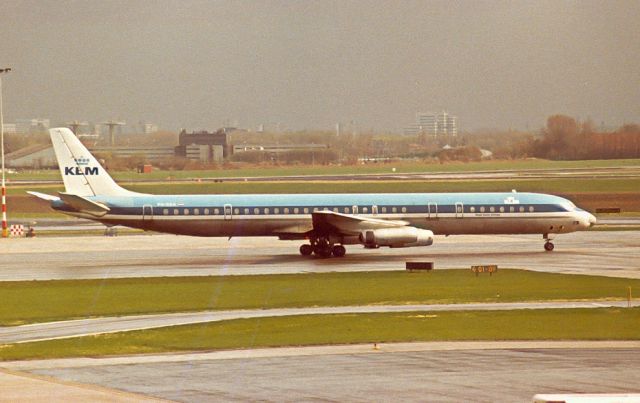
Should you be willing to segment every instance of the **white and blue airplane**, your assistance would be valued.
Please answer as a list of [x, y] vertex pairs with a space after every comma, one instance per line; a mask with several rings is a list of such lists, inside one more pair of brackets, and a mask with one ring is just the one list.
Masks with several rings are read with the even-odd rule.
[[68, 128], [54, 128], [49, 131], [66, 191], [55, 196], [34, 192], [28, 193], [51, 202], [53, 209], [72, 216], [98, 221], [108, 226], [118, 225], [173, 234], [219, 237], [250, 236], [274, 236], [284, 240], [307, 240], [300, 248], [300, 254], [324, 257], [343, 257], [346, 252], [344, 245], [360, 244], [367, 248], [430, 246], [435, 235], [482, 234], [543, 234], [545, 250], [550, 251], [555, 247], [551, 241], [555, 235], [587, 229], [595, 224], [596, 218], [566, 199], [552, 195], [531, 193], [429, 193], [375, 194], [263, 194], [233, 195], [155, 195], [132, 192], [119, 186]]

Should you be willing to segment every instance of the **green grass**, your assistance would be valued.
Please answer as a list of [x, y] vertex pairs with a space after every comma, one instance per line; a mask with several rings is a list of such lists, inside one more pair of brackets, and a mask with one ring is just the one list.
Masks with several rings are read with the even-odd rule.
[[85, 317], [208, 310], [276, 308], [285, 307], [334, 306], [382, 304], [448, 303], [605, 299], [625, 299], [630, 285], [634, 291], [640, 289], [640, 280], [501, 269], [496, 275], [473, 275], [470, 270], [437, 270], [427, 273], [409, 273], [401, 271], [377, 272], [198, 277], [36, 281], [0, 282], [0, 324], [4, 326]]
[[[640, 159], [604, 160], [564, 161], [555, 161], [536, 159], [501, 161], [490, 161], [463, 163], [452, 163], [440, 164], [402, 161], [382, 164], [338, 165], [326, 166], [317, 165], [291, 166], [269, 166], [245, 168], [187, 171], [173, 171], [157, 170], [149, 174], [139, 174], [133, 171], [122, 171], [112, 172], [115, 180], [164, 179], [170, 176], [177, 179], [192, 178], [249, 177], [306, 175], [352, 174], [392, 173], [392, 168], [396, 168], [396, 173], [441, 172], [462, 172], [508, 170], [552, 169], [599, 168], [640, 166]], [[12, 180], [37, 180], [60, 179], [58, 170], [32, 170], [7, 175]]]
[[[640, 192], [640, 178], [612, 179], [572, 179], [553, 179], [489, 180], [441, 181], [365, 181], [323, 182], [319, 181], [297, 182], [252, 182], [194, 183], [155, 183], [141, 184], [137, 183], [123, 184], [126, 188], [138, 192], [160, 194], [244, 194], [313, 193], [404, 193], [413, 192], [418, 193], [441, 192], [509, 192], [513, 189], [523, 192], [538, 192], [559, 194], [584, 193]], [[34, 190], [44, 193], [55, 194], [63, 189], [58, 186], [50, 186], [22, 187], [7, 187], [8, 195], [24, 194], [26, 190]]]
[[267, 347], [386, 342], [497, 340], [640, 340], [640, 308], [609, 309], [558, 309], [501, 311], [439, 312], [431, 314], [427, 312], [321, 315], [309, 315], [232, 320], [223, 322], [188, 325], [83, 337], [0, 346], [0, 360], [93, 356]]

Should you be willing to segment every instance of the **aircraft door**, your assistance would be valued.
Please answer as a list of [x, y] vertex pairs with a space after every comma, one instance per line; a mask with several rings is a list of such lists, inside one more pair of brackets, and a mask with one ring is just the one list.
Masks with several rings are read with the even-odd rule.
[[463, 218], [464, 214], [464, 208], [463, 203], [459, 202], [458, 201], [455, 205], [455, 210], [456, 218]]
[[352, 206], [352, 214], [354, 214], [354, 215], [358, 214], [358, 207], [359, 206], [356, 205]]
[[437, 203], [430, 203], [432, 202], [428, 203], [428, 218], [431, 219], [435, 219], [437, 218], [438, 212]]
[[224, 220], [231, 220], [232, 218], [232, 205], [230, 204], [225, 204], [223, 207]]
[[143, 205], [142, 214], [142, 220], [145, 221], [149, 221], [153, 219], [153, 207], [150, 205]]

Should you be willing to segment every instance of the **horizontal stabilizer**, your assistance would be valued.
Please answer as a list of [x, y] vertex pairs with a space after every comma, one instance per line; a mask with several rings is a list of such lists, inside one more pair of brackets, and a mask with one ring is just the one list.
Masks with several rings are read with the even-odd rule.
[[56, 196], [46, 194], [38, 192], [32, 191], [27, 191], [26, 193], [47, 201], [56, 201], [60, 200], [60, 198]]
[[84, 197], [72, 194], [66, 193], [59, 193], [61, 199], [64, 203], [81, 212], [93, 215], [99, 217], [104, 216], [110, 209], [105, 205], [101, 203], [95, 202]]

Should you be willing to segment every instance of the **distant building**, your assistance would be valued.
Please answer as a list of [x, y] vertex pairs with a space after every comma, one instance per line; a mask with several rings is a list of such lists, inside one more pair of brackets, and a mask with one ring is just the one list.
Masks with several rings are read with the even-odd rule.
[[17, 119], [15, 124], [17, 133], [36, 133], [45, 132], [49, 129], [50, 125], [50, 119], [43, 119], [35, 118], [33, 119]]
[[3, 123], [3, 132], [6, 134], [13, 134], [17, 133], [17, 128], [16, 124], [9, 124], [5, 123], [4, 125]]
[[14, 152], [5, 155], [6, 165], [12, 168], [31, 169], [52, 168], [58, 166], [56, 158], [52, 146], [48, 144], [38, 144], [23, 148]]
[[254, 144], [237, 144], [232, 147], [233, 154], [244, 152], [253, 151], [260, 151], [272, 153], [278, 153], [303, 150], [323, 150], [328, 148], [328, 146], [324, 144]]
[[152, 123], [144, 122], [142, 122], [141, 125], [142, 132], [145, 134], [149, 134], [154, 133], [158, 131], [158, 126]]
[[179, 134], [179, 144], [175, 149], [175, 155], [178, 156], [207, 163], [212, 162], [221, 162], [223, 158], [227, 157], [229, 153], [227, 141], [228, 133], [234, 130], [231, 128], [224, 128], [212, 133], [205, 131], [188, 133], [183, 129]]
[[136, 156], [144, 156], [146, 160], [150, 161], [150, 162], [162, 160], [168, 158], [174, 157], [174, 147], [151, 146], [147, 147], [131, 147], [121, 146], [107, 147], [109, 146], [101, 147], [87, 147], [92, 154], [110, 154], [115, 157], [120, 158], [124, 158]]
[[458, 132], [457, 123], [457, 117], [449, 114], [445, 111], [440, 112], [442, 113], [416, 113], [416, 123], [404, 129], [404, 133], [413, 135], [421, 133], [434, 136], [439, 136], [443, 135], [450, 136], [457, 136]]

